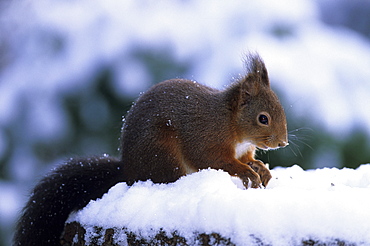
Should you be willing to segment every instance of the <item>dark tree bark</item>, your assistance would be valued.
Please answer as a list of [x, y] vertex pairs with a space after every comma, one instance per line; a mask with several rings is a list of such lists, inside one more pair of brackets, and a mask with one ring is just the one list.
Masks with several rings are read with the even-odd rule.
[[[77, 222], [66, 223], [64, 232], [62, 236], [61, 243], [62, 246], [82, 246], [93, 245], [110, 246], [133, 245], [166, 245], [170, 246], [175, 245], [185, 246], [190, 245], [198, 245], [207, 246], [216, 245], [220, 246], [225, 245], [236, 245], [231, 238], [226, 238], [217, 233], [212, 233], [210, 234], [194, 232], [192, 238], [186, 238], [180, 235], [177, 231], [171, 232], [167, 232], [163, 230], [159, 230], [155, 236], [151, 238], [147, 238], [133, 232], [126, 228], [114, 228], [104, 229], [100, 227], [93, 227], [93, 233], [88, 233], [95, 236], [88, 238], [89, 243], [85, 241], [86, 229]], [[335, 239], [323, 241], [311, 239], [305, 239], [303, 240], [298, 240], [296, 246], [356, 246], [356, 244], [345, 240]], [[251, 241], [255, 242], [250, 246], [274, 246], [266, 242], [261, 238], [253, 236], [255, 235], [250, 235]], [[120, 242], [115, 240], [115, 236], [122, 235], [123, 232], [126, 235], [122, 237], [125, 240]]]

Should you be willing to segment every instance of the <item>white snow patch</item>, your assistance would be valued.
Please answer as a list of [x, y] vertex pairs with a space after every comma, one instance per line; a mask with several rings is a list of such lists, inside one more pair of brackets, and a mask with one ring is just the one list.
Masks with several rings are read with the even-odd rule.
[[290, 245], [298, 240], [311, 238], [325, 240], [341, 239], [361, 245], [370, 243], [370, 165], [362, 165], [357, 170], [329, 168], [305, 171], [296, 165], [289, 168], [276, 168], [271, 171], [273, 178], [266, 189], [243, 189], [239, 179], [230, 177], [226, 172], [209, 169], [186, 176], [171, 184], [154, 184], [150, 181], [137, 183], [130, 187], [123, 183], [119, 183], [100, 199], [91, 202], [82, 210], [72, 215], [68, 221], [78, 221], [87, 228], [93, 226], [127, 228], [142, 235], [152, 236], [161, 228], [168, 231], [178, 230], [183, 236], [190, 235], [194, 232], [203, 232], [207, 233], [216, 232], [226, 237], [230, 237], [238, 245], [243, 245], [250, 240], [252, 234], [273, 245]]

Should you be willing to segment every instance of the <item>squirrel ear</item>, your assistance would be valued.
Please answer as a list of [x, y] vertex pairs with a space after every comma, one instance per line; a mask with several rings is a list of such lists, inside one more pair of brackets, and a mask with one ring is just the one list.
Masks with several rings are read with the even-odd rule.
[[247, 72], [246, 76], [242, 78], [229, 88], [227, 93], [229, 105], [231, 110], [237, 110], [248, 102], [249, 98], [258, 95], [260, 91], [270, 87], [270, 85], [267, 70], [263, 61], [258, 54], [253, 54], [249, 53], [244, 61], [246, 68]]
[[253, 96], [258, 94], [259, 90], [263, 87], [265, 87], [269, 88], [270, 86], [267, 69], [266, 68], [264, 63], [260, 56], [256, 53], [257, 54], [253, 54], [249, 53], [244, 61], [246, 67], [247, 73], [247, 75], [239, 82], [243, 84], [242, 88], [243, 87], [244, 88], [246, 93]]
[[248, 75], [246, 76], [235, 83], [231, 85], [231, 86], [227, 91], [227, 101], [231, 111], [236, 112], [243, 106], [245, 105], [251, 96], [253, 96], [258, 93], [259, 88], [258, 90], [257, 84], [252, 81], [256, 80], [252, 78], [253, 77]]

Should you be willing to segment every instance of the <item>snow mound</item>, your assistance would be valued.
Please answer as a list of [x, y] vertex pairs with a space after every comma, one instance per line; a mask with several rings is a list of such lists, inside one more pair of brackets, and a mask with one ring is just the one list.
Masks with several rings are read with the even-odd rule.
[[357, 170], [329, 168], [305, 171], [298, 166], [287, 168], [276, 168], [271, 171], [273, 178], [266, 189], [244, 189], [239, 179], [229, 176], [226, 172], [209, 169], [183, 177], [175, 183], [167, 184], [154, 184], [150, 181], [139, 182], [130, 187], [124, 183], [120, 183], [113, 187], [100, 199], [91, 202], [82, 210], [72, 215], [68, 221], [77, 221], [86, 228], [97, 226], [104, 228], [128, 228], [133, 231], [149, 237], [157, 231], [162, 229], [166, 231], [178, 231], [182, 236], [191, 235], [195, 232], [210, 233], [216, 232], [225, 237], [230, 238], [238, 245], [248, 245], [252, 235], [263, 240], [264, 244], [279, 245], [293, 245], [304, 239], [325, 240], [342, 240], [360, 245], [370, 245], [370, 164], [360, 166]]

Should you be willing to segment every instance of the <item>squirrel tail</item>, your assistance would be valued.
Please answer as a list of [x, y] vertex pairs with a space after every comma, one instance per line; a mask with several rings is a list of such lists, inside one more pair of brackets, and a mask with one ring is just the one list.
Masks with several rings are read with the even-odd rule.
[[82, 208], [86, 206], [90, 200], [99, 198], [117, 183], [125, 181], [121, 161], [117, 159], [108, 157], [94, 157], [83, 159], [72, 159], [65, 164], [58, 167], [40, 181], [33, 190], [18, 222], [14, 237], [14, 245], [60, 245], [60, 238], [63, 231], [65, 222], [71, 212]]

